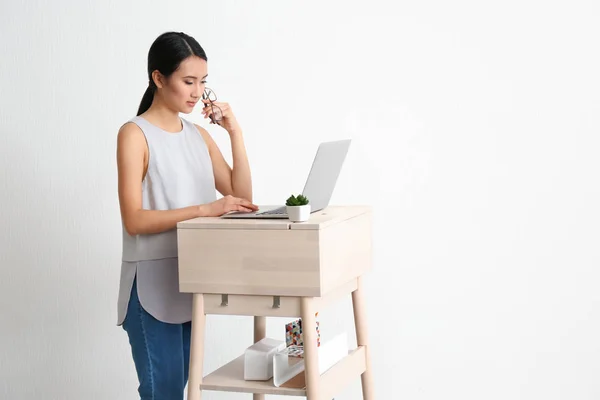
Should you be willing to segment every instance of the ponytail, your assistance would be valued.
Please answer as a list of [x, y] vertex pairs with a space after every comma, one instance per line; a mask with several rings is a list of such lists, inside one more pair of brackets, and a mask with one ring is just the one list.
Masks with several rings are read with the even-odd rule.
[[137, 115], [139, 116], [140, 115], [149, 109], [153, 101], [154, 93], [154, 92], [153, 88], [149, 85], [144, 94], [138, 109]]

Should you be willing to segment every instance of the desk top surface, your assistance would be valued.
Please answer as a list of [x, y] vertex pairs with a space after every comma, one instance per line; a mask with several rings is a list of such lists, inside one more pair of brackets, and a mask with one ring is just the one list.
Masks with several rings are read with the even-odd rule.
[[216, 217], [200, 217], [177, 223], [177, 229], [243, 229], [248, 230], [252, 229], [265, 230], [287, 230], [291, 229], [304, 230], [318, 230], [345, 220], [367, 213], [371, 212], [371, 206], [330, 206], [322, 210], [312, 213], [309, 220], [304, 222], [293, 222], [288, 219], [227, 219]]

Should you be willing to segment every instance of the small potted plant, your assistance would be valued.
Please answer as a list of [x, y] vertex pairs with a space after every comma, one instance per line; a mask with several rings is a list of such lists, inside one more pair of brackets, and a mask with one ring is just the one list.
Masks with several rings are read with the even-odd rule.
[[309, 220], [311, 210], [311, 206], [309, 203], [309, 199], [304, 196], [300, 194], [297, 196], [292, 195], [286, 200], [286, 205], [288, 217], [291, 221], [296, 222], [301, 222]]

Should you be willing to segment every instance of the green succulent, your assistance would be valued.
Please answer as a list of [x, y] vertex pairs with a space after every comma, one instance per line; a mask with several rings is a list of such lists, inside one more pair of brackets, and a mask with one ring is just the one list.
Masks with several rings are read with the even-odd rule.
[[300, 194], [296, 196], [292, 195], [288, 198], [286, 202], [286, 206], [300, 206], [309, 204], [309, 199], [304, 196]]

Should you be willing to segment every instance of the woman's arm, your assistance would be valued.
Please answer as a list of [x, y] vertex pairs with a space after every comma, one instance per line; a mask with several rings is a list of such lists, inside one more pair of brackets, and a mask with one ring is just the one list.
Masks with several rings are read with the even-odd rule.
[[238, 130], [233, 130], [229, 132], [232, 149], [233, 168], [232, 173], [232, 187], [234, 196], [244, 198], [251, 201], [253, 196], [251, 175], [249, 163], [241, 129], [238, 125]]
[[[204, 129], [197, 125], [196, 126], [207, 144], [212, 162], [215, 179], [216, 189], [223, 195], [231, 195], [235, 197], [242, 198], [252, 202], [253, 192], [250, 168], [241, 129], [237, 121], [224, 125], [229, 132], [232, 150], [233, 168], [231, 168], [224, 158], [220, 150], [208, 132]], [[225, 116], [233, 119], [232, 113], [228, 115], [224, 112]], [[217, 103], [220, 107], [225, 108], [224, 103]]]
[[212, 203], [196, 205], [183, 208], [168, 210], [142, 210], [142, 184], [147, 166], [147, 143], [140, 128], [131, 122], [123, 126], [118, 133], [117, 146], [118, 185], [120, 207], [122, 219], [125, 229], [130, 235], [158, 233], [176, 228], [178, 222], [202, 216], [218, 216], [230, 211], [252, 211], [257, 208], [248, 201], [229, 196]]

